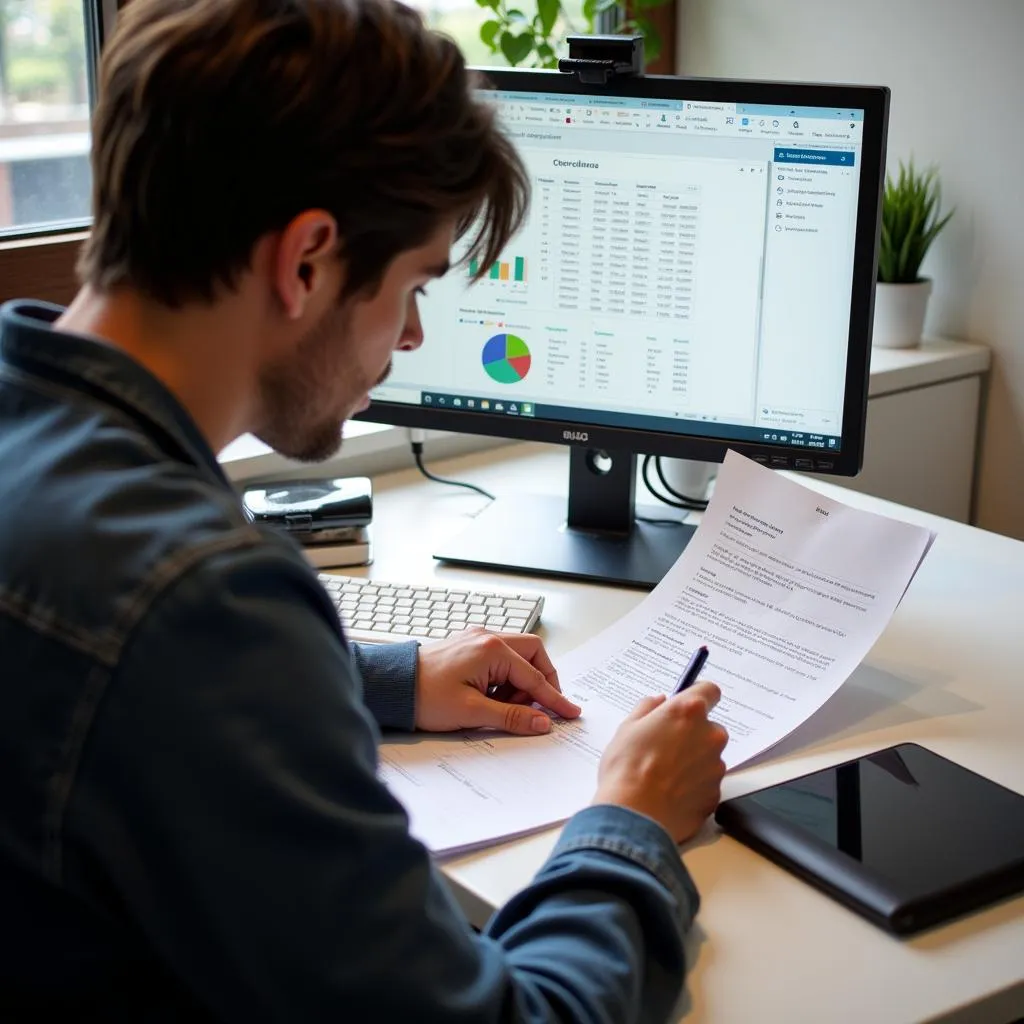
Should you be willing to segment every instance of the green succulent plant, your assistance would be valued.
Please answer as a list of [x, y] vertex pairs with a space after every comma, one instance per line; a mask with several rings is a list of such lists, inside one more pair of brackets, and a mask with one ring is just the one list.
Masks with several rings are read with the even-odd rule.
[[887, 174], [882, 206], [882, 221], [878, 271], [878, 281], [886, 283], [913, 283], [918, 281], [920, 266], [931, 244], [953, 215], [953, 210], [940, 217], [941, 197], [937, 171], [933, 166], [922, 172], [916, 172], [912, 160], [905, 166], [901, 160], [897, 178]]

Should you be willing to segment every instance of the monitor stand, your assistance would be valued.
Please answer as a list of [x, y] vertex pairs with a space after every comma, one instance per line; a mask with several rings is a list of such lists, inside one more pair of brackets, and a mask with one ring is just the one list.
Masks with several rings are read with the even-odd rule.
[[[466, 531], [452, 538], [433, 556], [441, 561], [501, 571], [567, 577], [584, 581], [650, 589], [658, 583], [679, 556], [696, 529], [694, 525], [642, 522], [635, 517], [636, 454], [572, 447], [570, 454], [568, 505], [559, 497], [527, 495], [495, 500], [480, 513]], [[666, 507], [642, 509], [645, 518], [672, 520], [678, 511]]]

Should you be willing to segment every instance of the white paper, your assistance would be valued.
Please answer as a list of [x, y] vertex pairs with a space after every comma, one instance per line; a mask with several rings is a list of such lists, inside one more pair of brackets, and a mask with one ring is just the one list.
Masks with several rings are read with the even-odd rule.
[[599, 757], [618, 725], [644, 695], [671, 691], [694, 648], [705, 643], [711, 652], [701, 677], [718, 683], [723, 697], [712, 715], [731, 735], [723, 757], [731, 769], [777, 743], [821, 707], [863, 659], [890, 619], [935, 537], [928, 530], [844, 506], [730, 452], [720, 473], [712, 501], [698, 529], [678, 561], [652, 593], [611, 628], [560, 659], [557, 667], [564, 692], [584, 709], [580, 720], [555, 722], [550, 736], [525, 738], [480, 731], [441, 737], [414, 736], [381, 745], [381, 777], [409, 811], [412, 831], [438, 854], [493, 841], [564, 821], [593, 798]]

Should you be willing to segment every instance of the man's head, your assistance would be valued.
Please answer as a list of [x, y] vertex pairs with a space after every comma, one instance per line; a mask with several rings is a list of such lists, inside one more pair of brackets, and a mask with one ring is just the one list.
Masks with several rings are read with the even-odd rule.
[[392, 350], [421, 343], [415, 292], [446, 266], [452, 240], [473, 229], [469, 248], [482, 267], [492, 264], [521, 219], [527, 199], [526, 176], [510, 145], [495, 127], [490, 109], [472, 96], [473, 82], [454, 43], [425, 29], [417, 14], [392, 0], [135, 0], [126, 9], [104, 56], [94, 128], [94, 225], [79, 266], [84, 282], [101, 294], [127, 288], [170, 310], [216, 302], [256, 273], [266, 286], [268, 316], [280, 318], [284, 343], [264, 360], [260, 375], [261, 403], [253, 429], [280, 450], [297, 457], [321, 457], [336, 448], [340, 424], [388, 369]]

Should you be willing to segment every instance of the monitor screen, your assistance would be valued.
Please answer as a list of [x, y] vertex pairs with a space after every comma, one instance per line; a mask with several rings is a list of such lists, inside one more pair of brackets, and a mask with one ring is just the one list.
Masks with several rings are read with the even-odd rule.
[[720, 461], [731, 447], [772, 467], [853, 475], [861, 466], [887, 98], [885, 89], [643, 78], [595, 87], [558, 72], [489, 72], [494, 88], [483, 93], [519, 151], [531, 178], [532, 199], [527, 221], [490, 268], [459, 261], [444, 279], [430, 285], [420, 307], [426, 343], [416, 352], [396, 354], [391, 377], [374, 392], [366, 418], [409, 425], [550, 441], [617, 451]]

